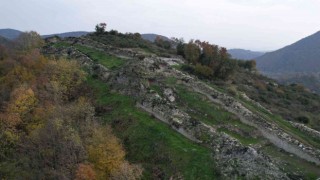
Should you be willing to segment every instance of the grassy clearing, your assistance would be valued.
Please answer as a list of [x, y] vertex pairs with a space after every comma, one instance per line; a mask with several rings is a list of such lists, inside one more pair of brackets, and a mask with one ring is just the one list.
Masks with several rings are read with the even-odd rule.
[[70, 47], [71, 45], [69, 43], [65, 42], [59, 42], [54, 44], [53, 43], [53, 47], [58, 48], [66, 47]]
[[[274, 122], [281, 128], [286, 132], [294, 137], [303, 143], [307, 145], [309, 145], [313, 146], [317, 148], [320, 148], [320, 139], [317, 139], [309, 136], [299, 130], [291, 125], [291, 124], [282, 118], [281, 116], [272, 114], [267, 111], [264, 109], [255, 105], [255, 104], [240, 97], [236, 97], [237, 100], [241, 102], [244, 106], [253, 112], [254, 112], [260, 115], [267, 120], [271, 122]], [[211, 84], [207, 84], [219, 91], [223, 93], [227, 92], [218, 87]]]
[[88, 83], [94, 90], [95, 97], [98, 105], [113, 109], [102, 116], [104, 121], [110, 124], [114, 127], [114, 131], [123, 142], [127, 152], [127, 158], [132, 162], [142, 164], [145, 169], [144, 174], [144, 179], [153, 179], [156, 173], [162, 179], [168, 179], [173, 175], [181, 174], [186, 179], [215, 179], [218, 173], [215, 169], [215, 165], [212, 157], [211, 150], [196, 144], [187, 139], [173, 130], [167, 125], [155, 119], [148, 114], [136, 108], [134, 100], [130, 97], [109, 92], [108, 86], [97, 80], [89, 78]]
[[79, 45], [75, 45], [76, 50], [77, 49], [88, 56], [93, 60], [101, 64], [110, 69], [115, 69], [122, 66], [125, 62], [124, 60], [115, 56], [110, 55], [98, 50], [84, 46]]
[[193, 110], [188, 112], [191, 117], [207, 124], [215, 126], [226, 125], [231, 125], [235, 128], [249, 135], [245, 137], [235, 132], [229, 130], [225, 128], [221, 128], [217, 129], [221, 132], [224, 132], [240, 141], [243, 145], [256, 144], [262, 140], [260, 139], [249, 136], [256, 128], [244, 124], [239, 120], [232, 114], [224, 110], [218, 106], [213, 105], [207, 98], [200, 94], [195, 92], [188, 91], [185, 87], [181, 86], [177, 86], [176, 90], [177, 89], [179, 97], [179, 103], [180, 107], [184, 107], [186, 110], [191, 109]]
[[240, 141], [241, 143], [245, 145], [256, 144], [260, 142], [261, 141], [257, 138], [247, 137], [245, 137], [233, 131], [231, 131], [225, 128], [219, 128], [218, 131], [220, 132], [224, 132], [229, 135]]
[[181, 85], [177, 85], [176, 88], [179, 98], [178, 100], [178, 104], [182, 107], [184, 107], [188, 112], [188, 109], [192, 109], [193, 111], [188, 113], [192, 116], [192, 117], [210, 125], [214, 125], [231, 124], [238, 127], [239, 128], [244, 131], [249, 132], [253, 130], [254, 130], [254, 128], [250, 126], [246, 125], [242, 123], [231, 113], [224, 110], [220, 107], [217, 105], [215, 105], [204, 96], [198, 93], [190, 91], [185, 87]]
[[312, 180], [317, 179], [320, 175], [319, 166], [317, 166], [309, 162], [299, 159], [301, 158], [296, 158], [296, 156], [290, 156], [290, 154], [283, 151], [280, 151], [279, 149], [272, 145], [268, 145], [268, 146], [263, 147], [262, 151], [267, 154], [272, 156], [279, 160], [283, 165], [282, 167], [285, 171], [290, 172], [299, 172], [304, 175], [304, 179]]
[[309, 145], [313, 146], [317, 148], [320, 148], [320, 139], [317, 139], [307, 135], [291, 125], [291, 124], [283, 119], [282, 118], [282, 117], [277, 115], [271, 114], [265, 110], [261, 108], [256, 106], [251, 102], [250, 102], [242, 100], [240, 101], [250, 110], [257, 113], [266, 119], [266, 120], [274, 122], [281, 128], [286, 132], [294, 137], [303, 143]]

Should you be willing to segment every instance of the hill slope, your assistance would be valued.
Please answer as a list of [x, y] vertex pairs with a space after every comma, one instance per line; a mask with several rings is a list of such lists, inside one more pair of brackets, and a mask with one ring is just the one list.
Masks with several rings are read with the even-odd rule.
[[[63, 56], [72, 59], [76, 59], [92, 73], [96, 87], [100, 89], [96, 91], [98, 106], [96, 111], [102, 119], [113, 127], [115, 132], [122, 141], [128, 152], [129, 161], [142, 163], [144, 170], [145, 179], [180, 177], [187, 179], [211, 179], [236, 178], [242, 176], [246, 179], [252, 179], [256, 177], [267, 177], [271, 179], [314, 179], [320, 175], [318, 171], [319, 166], [308, 161], [319, 164], [318, 156], [320, 144], [316, 130], [320, 129], [318, 116], [319, 96], [310, 93], [299, 86], [286, 86], [278, 85], [272, 80], [249, 71], [240, 68], [232, 79], [232, 83], [216, 80], [202, 80], [182, 69], [186, 64], [185, 60], [171, 54], [170, 58], [161, 57], [160, 49], [156, 49], [154, 45], [127, 35], [114, 35], [108, 34], [98, 35], [93, 34], [80, 38], [70, 38], [48, 45], [42, 52], [48, 55]], [[203, 163], [215, 164], [211, 172]], [[197, 147], [188, 148], [193, 143], [201, 145], [204, 149]], [[213, 153], [212, 157], [208, 158], [208, 151]], [[189, 141], [185, 145], [182, 137]], [[198, 157], [189, 160], [190, 155]], [[176, 133], [168, 133], [172, 130]], [[181, 151], [182, 147], [185, 153]]]
[[75, 31], [73, 32], [69, 32], [61, 33], [46, 35], [42, 35], [43, 38], [54, 37], [52, 36], [57, 36], [61, 38], [70, 37], [79, 37], [85, 35], [86, 35], [91, 32], [81, 31]]
[[227, 51], [229, 52], [228, 53], [232, 56], [232, 58], [245, 60], [249, 60], [256, 59], [256, 58], [265, 54], [264, 52], [260, 52], [247, 50], [241, 49], [231, 49]]
[[[44, 179], [95, 179], [139, 179], [183, 179], [189, 180], [200, 179], [318, 179], [320, 163], [320, 96], [309, 92], [302, 86], [296, 85], [284, 86], [257, 73], [253, 64], [248, 61], [238, 61], [229, 58], [224, 48], [221, 48], [219, 69], [232, 68], [234, 73], [229, 76], [204, 76], [198, 72], [211, 67], [197, 64], [194, 68], [192, 62], [188, 62], [189, 52], [185, 59], [177, 55], [178, 51], [164, 49], [131, 33], [111, 33], [97, 34], [93, 33], [79, 38], [57, 38], [53, 41], [49, 41], [39, 50], [24, 51], [18, 56], [12, 53], [2, 57], [0, 64], [0, 93], [0, 123], [0, 178], [9, 179]], [[197, 51], [191, 55], [204, 56]], [[210, 44], [202, 43], [206, 48]], [[191, 47], [192, 43], [183, 46]]]
[[285, 47], [276, 51], [267, 53], [262, 56], [257, 58], [257, 66], [259, 70], [268, 74], [273, 73], [279, 73], [281, 74], [286, 73], [307, 72], [305, 73], [318, 72], [320, 69], [320, 32], [318, 32], [301, 40], [291, 45]]
[[17, 38], [22, 32], [18, 30], [13, 29], [9, 29], [9, 28], [7, 29], [0, 29], [0, 36], [4, 37], [10, 40], [13, 40]]
[[4, 45], [8, 43], [9, 41], [9, 40], [1, 36], [0, 37], [0, 45]]
[[167, 37], [161, 35], [153, 34], [141, 34], [141, 35], [144, 40], [148, 40], [149, 41], [154, 42], [157, 36], [161, 37], [163, 40], [169, 41], [171, 40]]

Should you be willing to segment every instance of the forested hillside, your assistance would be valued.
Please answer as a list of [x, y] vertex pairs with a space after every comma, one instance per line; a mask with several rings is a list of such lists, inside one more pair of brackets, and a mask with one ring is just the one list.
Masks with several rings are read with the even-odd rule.
[[119, 139], [115, 137], [110, 126], [101, 124], [95, 115], [95, 109], [93, 105], [92, 89], [88, 84], [88, 75], [79, 65], [77, 61], [62, 59], [49, 59], [41, 55], [38, 48], [44, 44], [38, 33], [30, 32], [20, 35], [13, 48], [1, 51], [0, 104], [1, 109], [0, 116], [0, 177], [6, 179], [123, 179], [136, 179], [142, 174], [142, 167], [128, 163], [125, 159], [125, 151]]

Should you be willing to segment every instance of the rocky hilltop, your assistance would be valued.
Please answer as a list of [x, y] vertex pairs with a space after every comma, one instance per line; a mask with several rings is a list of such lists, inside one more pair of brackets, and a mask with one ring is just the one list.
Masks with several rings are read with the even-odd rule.
[[[226, 91], [211, 81], [203, 80], [180, 69], [186, 62], [182, 57], [173, 55], [164, 57], [159, 54], [147, 52], [138, 48], [121, 48], [102, 42], [90, 36], [62, 39], [48, 39], [47, 46], [41, 50], [45, 55], [58, 58], [76, 59], [94, 77], [99, 79], [110, 87], [111, 91], [130, 97], [135, 101], [135, 107], [149, 114], [157, 121], [163, 122], [169, 127], [189, 140], [210, 150], [220, 178], [237, 179], [241, 178], [248, 179], [300, 179], [320, 176], [316, 171], [320, 166], [319, 131], [310, 127], [297, 122], [289, 122], [281, 118], [275, 117], [274, 112], [262, 103], [252, 99], [250, 94], [239, 91], [235, 92]], [[117, 58], [120, 62], [111, 62], [110, 58], [104, 61], [102, 55]], [[279, 86], [275, 82], [270, 80], [270, 85]], [[256, 76], [256, 72], [244, 72]], [[101, 107], [102, 110], [109, 107]]]

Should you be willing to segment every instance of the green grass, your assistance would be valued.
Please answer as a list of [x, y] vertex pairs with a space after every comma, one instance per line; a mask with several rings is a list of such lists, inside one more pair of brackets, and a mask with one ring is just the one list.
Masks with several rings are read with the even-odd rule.
[[250, 131], [255, 128], [246, 125], [242, 123], [231, 113], [224, 110], [220, 107], [217, 105], [215, 105], [204, 96], [196, 92], [189, 91], [187, 88], [181, 85], [179, 85], [175, 87], [179, 98], [178, 100], [178, 104], [182, 107], [184, 107], [187, 111], [192, 108], [193, 112], [188, 112], [195, 118], [201, 121], [210, 125], [231, 124], [237, 125], [240, 128], [244, 128], [244, 130], [246, 130]]
[[[241, 102], [244, 106], [253, 112], [257, 113], [267, 120], [271, 122], [275, 122], [278, 126], [286, 132], [294, 137], [303, 143], [307, 145], [309, 145], [313, 146], [317, 148], [320, 148], [320, 139], [317, 139], [309, 136], [302, 132], [298, 129], [294, 127], [288, 122], [281, 117], [282, 116], [272, 114], [267, 111], [264, 109], [255, 105], [255, 104], [240, 97], [236, 97], [237, 100]], [[224, 90], [218, 87], [211, 84], [207, 84], [219, 91], [223, 93], [227, 93]]]
[[68, 43], [66, 42], [60, 42], [56, 43], [52, 46], [56, 48], [68, 47], [72, 46]]
[[182, 70], [182, 66], [184, 65], [181, 64], [178, 64], [170, 66], [178, 70]]
[[282, 129], [286, 132], [294, 137], [303, 143], [309, 145], [313, 146], [317, 148], [320, 148], [320, 139], [317, 139], [306, 134], [302, 132], [298, 129], [294, 127], [288, 122], [284, 120], [281, 116], [275, 115], [268, 112], [266, 110], [259, 107], [250, 102], [243, 100], [237, 99], [239, 100], [250, 110], [257, 113], [267, 120], [270, 121], [274, 122]]
[[176, 84], [177, 80], [175, 77], [169, 77], [165, 79], [165, 83], [168, 85], [173, 86]]
[[282, 163], [282, 167], [285, 171], [290, 172], [299, 172], [303, 174], [304, 178], [302, 179], [314, 180], [320, 177], [320, 173], [319, 169], [320, 167], [313, 164], [304, 160], [299, 159], [301, 158], [297, 158], [294, 156], [290, 156], [290, 154], [283, 151], [281, 151], [273, 145], [269, 145], [262, 148], [262, 152], [263, 152], [277, 159]]
[[261, 141], [257, 138], [247, 137], [245, 137], [233, 131], [231, 131], [225, 128], [219, 128], [218, 131], [220, 132], [224, 132], [229, 135], [235, 138], [241, 142], [241, 143], [245, 145], [256, 144], [260, 142]]
[[155, 84], [151, 84], [150, 87], [150, 89], [156, 92], [160, 95], [164, 94], [163, 93], [163, 92], [160, 87], [161, 86], [159, 86]]
[[84, 46], [79, 45], [75, 45], [76, 50], [77, 49], [88, 56], [93, 60], [101, 64], [106, 67], [111, 69], [115, 69], [122, 66], [125, 62], [124, 60], [115, 56], [110, 55], [98, 50]]
[[186, 179], [215, 179], [217, 172], [215, 169], [215, 164], [212, 158], [211, 150], [207, 148], [194, 143], [173, 130], [167, 125], [150, 116], [149, 114], [135, 107], [135, 102], [131, 97], [109, 92], [108, 86], [97, 80], [89, 78], [87, 82], [94, 90], [95, 98], [100, 106], [104, 106], [112, 108], [112, 111], [104, 114], [102, 119], [106, 122], [112, 125], [115, 133], [124, 143], [127, 154], [127, 158], [130, 162], [142, 164], [144, 168], [144, 179], [150, 179], [154, 178], [153, 173], [158, 172], [163, 179], [169, 179], [172, 175], [180, 173]]

